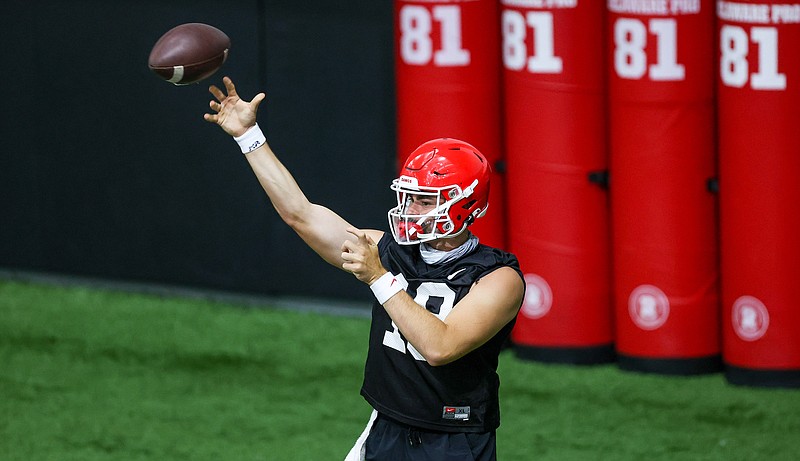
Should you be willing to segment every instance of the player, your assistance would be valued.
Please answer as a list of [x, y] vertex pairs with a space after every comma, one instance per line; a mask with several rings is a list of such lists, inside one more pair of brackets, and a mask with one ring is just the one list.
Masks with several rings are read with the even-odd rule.
[[454, 139], [437, 139], [421, 145], [408, 159], [399, 178], [390, 185], [397, 195], [397, 206], [388, 212], [391, 233], [370, 229], [358, 229], [329, 209], [309, 202], [288, 171], [276, 157], [256, 123], [256, 112], [265, 95], [261, 92], [249, 102], [240, 99], [230, 78], [224, 77], [225, 92], [212, 85], [209, 90], [215, 99], [210, 102], [211, 113], [203, 117], [234, 137], [279, 216], [324, 260], [368, 285], [375, 296], [362, 395], [375, 409], [365, 430], [345, 460], [496, 460], [495, 430], [499, 426], [498, 379], [496, 371], [499, 353], [515, 321], [524, 296], [524, 282], [515, 256], [480, 244], [467, 227], [487, 210], [490, 170], [485, 158], [471, 145]]

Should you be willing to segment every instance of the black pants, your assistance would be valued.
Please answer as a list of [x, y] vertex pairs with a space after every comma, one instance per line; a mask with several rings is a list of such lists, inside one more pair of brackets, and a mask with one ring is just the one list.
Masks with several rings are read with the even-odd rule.
[[450, 433], [431, 431], [410, 427], [399, 423], [379, 414], [372, 427], [366, 441], [365, 460], [370, 461], [496, 461], [496, 437], [494, 431], [486, 433]]

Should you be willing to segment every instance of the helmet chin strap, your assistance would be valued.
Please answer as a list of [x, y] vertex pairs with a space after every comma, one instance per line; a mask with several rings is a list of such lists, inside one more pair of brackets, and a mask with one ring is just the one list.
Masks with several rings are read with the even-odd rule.
[[[448, 209], [452, 204], [461, 199], [471, 196], [477, 186], [479, 181], [476, 179], [458, 195], [435, 208], [419, 218], [415, 223], [420, 229], [424, 221], [439, 214], [443, 211]], [[417, 227], [413, 227], [409, 233], [411, 235], [415, 235]], [[460, 234], [463, 230], [462, 229], [456, 235]]]

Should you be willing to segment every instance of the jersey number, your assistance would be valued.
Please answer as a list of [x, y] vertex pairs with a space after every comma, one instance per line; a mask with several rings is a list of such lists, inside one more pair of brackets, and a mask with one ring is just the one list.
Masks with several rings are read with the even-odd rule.
[[[419, 287], [414, 301], [422, 307], [426, 307], [430, 301], [434, 301], [441, 302], [439, 311], [436, 315], [440, 320], [444, 321], [454, 307], [455, 301], [455, 292], [444, 283], [432, 282], [423, 282]], [[411, 344], [404, 341], [396, 324], [392, 322], [393, 331], [386, 331], [384, 335], [383, 344], [404, 354], [407, 350], [416, 360], [425, 361], [425, 359]]]

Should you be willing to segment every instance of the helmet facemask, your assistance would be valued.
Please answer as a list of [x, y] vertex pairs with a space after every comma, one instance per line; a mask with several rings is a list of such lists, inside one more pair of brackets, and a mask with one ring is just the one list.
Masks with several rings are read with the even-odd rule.
[[[459, 185], [451, 185], [443, 187], [434, 187], [420, 186], [416, 178], [408, 176], [401, 176], [392, 182], [391, 189], [396, 192], [397, 200], [397, 206], [388, 211], [388, 215], [391, 231], [396, 241], [402, 245], [409, 245], [421, 243], [441, 238], [454, 237], [462, 233], [471, 221], [470, 219], [457, 229], [450, 215], [451, 207], [457, 203], [468, 198], [473, 192], [478, 183], [477, 179], [463, 191]], [[414, 214], [411, 209], [413, 201], [428, 198], [433, 207], [424, 214]]]

